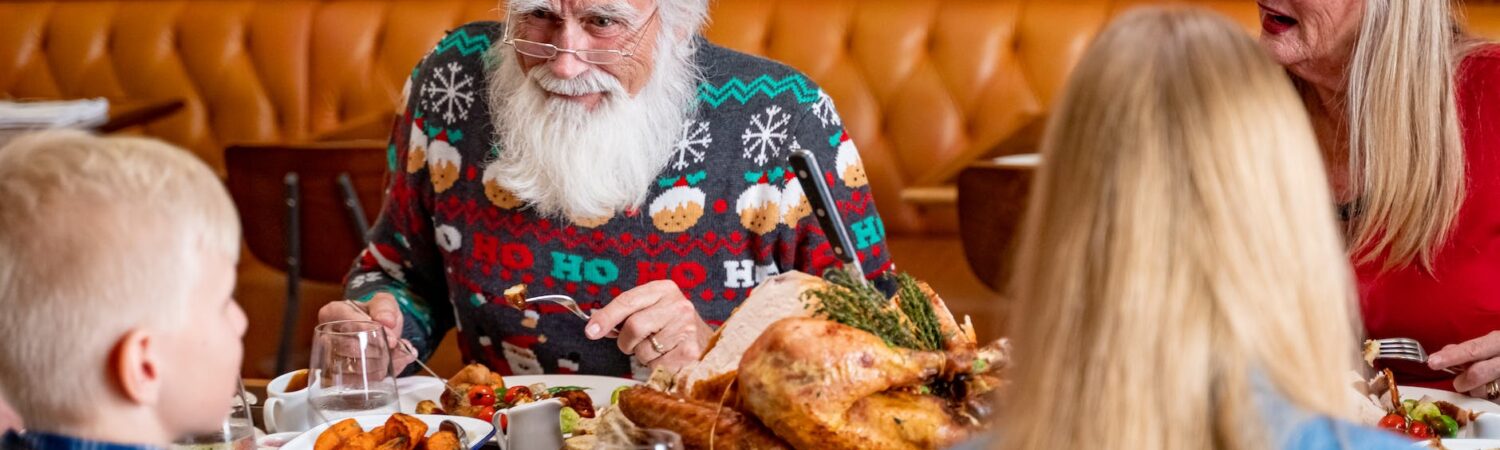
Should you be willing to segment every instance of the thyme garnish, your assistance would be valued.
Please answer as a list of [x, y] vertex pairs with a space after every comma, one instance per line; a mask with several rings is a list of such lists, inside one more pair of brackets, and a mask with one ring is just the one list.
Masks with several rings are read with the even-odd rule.
[[897, 300], [893, 303], [871, 285], [842, 270], [830, 269], [822, 277], [830, 284], [826, 287], [807, 291], [803, 294], [804, 302], [810, 298], [818, 300], [815, 312], [818, 316], [874, 334], [891, 346], [920, 350], [942, 350], [942, 335], [932, 303], [916, 279], [906, 274], [884, 275], [895, 278], [898, 287]]

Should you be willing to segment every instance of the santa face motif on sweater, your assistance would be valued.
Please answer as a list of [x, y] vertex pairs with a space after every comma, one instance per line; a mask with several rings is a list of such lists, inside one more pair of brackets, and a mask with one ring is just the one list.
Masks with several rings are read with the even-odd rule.
[[[504, 374], [572, 372], [618, 376], [649, 375], [650, 370], [619, 350], [614, 339], [588, 340], [582, 334], [586, 322], [561, 308], [538, 305], [519, 310], [505, 304], [504, 290], [525, 283], [531, 295], [565, 294], [574, 297], [584, 311], [600, 308], [636, 286], [663, 280], [672, 281], [708, 324], [715, 327], [763, 280], [772, 274], [795, 270], [818, 274], [838, 264], [787, 161], [791, 148], [802, 147], [814, 154], [828, 179], [845, 179], [830, 187], [836, 210], [858, 238], [857, 252], [867, 270], [877, 273], [889, 267], [881, 224], [867, 188], [852, 188], [846, 162], [859, 160], [851, 145], [842, 151], [837, 144], [844, 133], [829, 97], [805, 76], [784, 65], [717, 47], [697, 37], [696, 70], [703, 75], [662, 151], [634, 205], [610, 214], [549, 214], [510, 187], [507, 176], [539, 167], [511, 167], [506, 164], [546, 164], [547, 158], [507, 158], [508, 147], [496, 134], [495, 121], [505, 121], [487, 102], [474, 102], [471, 109], [452, 108], [451, 94], [475, 95], [489, 91], [496, 63], [486, 61], [486, 51], [514, 51], [501, 45], [499, 24], [478, 23], [456, 29], [414, 70], [413, 88], [393, 143], [404, 170], [394, 173], [384, 209], [370, 232], [371, 246], [350, 275], [346, 295], [357, 300], [385, 291], [397, 297], [406, 321], [403, 336], [428, 355], [451, 327], [457, 327], [465, 359], [482, 361]], [[586, 181], [588, 177], [636, 177], [635, 170], [617, 167], [609, 159], [581, 149], [577, 163], [594, 168], [586, 173], [568, 172], [532, 180]], [[447, 85], [454, 74], [474, 78], [470, 85]], [[552, 148], [533, 146], [533, 157]]]

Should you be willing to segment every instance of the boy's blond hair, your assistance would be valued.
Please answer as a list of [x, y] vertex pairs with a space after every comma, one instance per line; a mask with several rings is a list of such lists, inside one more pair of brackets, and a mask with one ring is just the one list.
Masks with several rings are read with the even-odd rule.
[[189, 292], [203, 265], [202, 255], [218, 252], [237, 258], [240, 229], [233, 202], [213, 171], [190, 153], [162, 142], [145, 138], [101, 137], [77, 131], [48, 131], [21, 137], [0, 148], [0, 343], [0, 397], [7, 398], [32, 429], [61, 429], [83, 421], [94, 412], [90, 406], [112, 394], [106, 368], [113, 346], [132, 328], [172, 328], [182, 323], [189, 300]]

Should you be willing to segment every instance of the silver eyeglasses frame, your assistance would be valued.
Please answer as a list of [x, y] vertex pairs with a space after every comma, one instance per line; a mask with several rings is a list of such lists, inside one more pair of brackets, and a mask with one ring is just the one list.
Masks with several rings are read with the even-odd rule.
[[[621, 49], [575, 49], [561, 48], [552, 44], [514, 38], [514, 30], [515, 24], [507, 12], [504, 36], [502, 44], [510, 46], [522, 55], [551, 61], [562, 54], [571, 54], [583, 62], [596, 65], [608, 65], [617, 64], [635, 55], [633, 51]], [[653, 9], [652, 13], [642, 24], [631, 31], [631, 48], [637, 47], [640, 43], [640, 34], [653, 21], [658, 17], [659, 7]]]

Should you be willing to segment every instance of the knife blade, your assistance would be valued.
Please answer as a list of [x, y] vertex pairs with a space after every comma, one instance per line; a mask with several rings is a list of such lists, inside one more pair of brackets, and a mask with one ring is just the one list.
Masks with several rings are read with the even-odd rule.
[[789, 158], [796, 177], [801, 184], [820, 226], [829, 242], [835, 255], [843, 264], [845, 270], [851, 272], [857, 279], [868, 283], [865, 273], [852, 244], [849, 233], [837, 208], [829, 187], [822, 176], [822, 171], [813, 153], [805, 149], [793, 149]]

